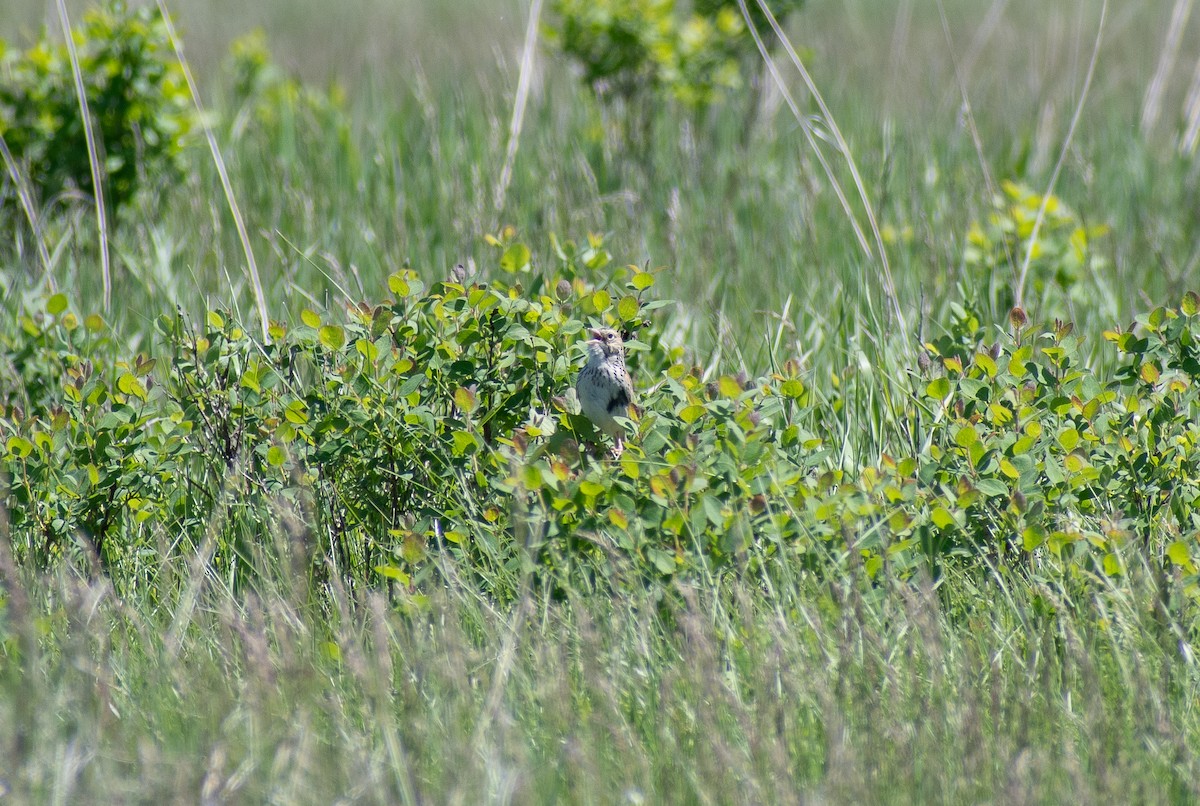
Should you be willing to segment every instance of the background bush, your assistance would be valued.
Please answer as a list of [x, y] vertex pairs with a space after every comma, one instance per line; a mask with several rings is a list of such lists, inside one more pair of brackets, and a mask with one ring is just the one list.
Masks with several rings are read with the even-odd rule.
[[[195, 122], [191, 98], [159, 12], [151, 6], [130, 10], [120, 0], [88, 10], [80, 27], [72, 33], [78, 58], [80, 76], [96, 141], [107, 203], [115, 210], [128, 205], [142, 188], [160, 188], [178, 175], [182, 148]], [[18, 172], [28, 180], [42, 205], [53, 205], [64, 192], [78, 191], [90, 197], [95, 194], [80, 103], [67, 45], [53, 43], [44, 30], [40, 41], [24, 53], [0, 43], [0, 131]], [[15, 199], [11, 176], [7, 171], [0, 192], [10, 206]]]

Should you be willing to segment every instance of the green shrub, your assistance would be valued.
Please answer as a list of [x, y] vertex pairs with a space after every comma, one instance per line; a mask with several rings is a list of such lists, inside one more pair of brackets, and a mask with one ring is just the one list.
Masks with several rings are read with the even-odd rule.
[[307, 128], [313, 131], [333, 134], [344, 148], [350, 148], [350, 124], [344, 108], [345, 91], [336, 83], [323, 91], [308, 86], [283, 71], [275, 62], [267, 45], [265, 34], [259, 29], [238, 38], [231, 45], [226, 71], [231, 81], [232, 105], [236, 111], [232, 118], [232, 137], [236, 141], [249, 125], [265, 131], [273, 143], [280, 147], [279, 160], [290, 161], [296, 158], [298, 128]]
[[[707, 0], [685, 6], [672, 0], [557, 0], [552, 4], [553, 22], [548, 28], [548, 40], [556, 50], [578, 65], [582, 80], [602, 102], [619, 101], [625, 114], [637, 118], [648, 117], [650, 105], [661, 101], [664, 95], [692, 110], [703, 110], [746, 85], [746, 76], [761, 59], [736, 0]], [[804, 0], [776, 0], [769, 5], [781, 22], [802, 6]], [[751, 17], [766, 42], [772, 38], [757, 1], [750, 0]], [[636, 125], [629, 125], [630, 132], [637, 133]]]
[[[130, 11], [119, 1], [89, 11], [73, 35], [101, 165], [106, 201], [115, 210], [127, 205], [148, 182], [165, 183], [173, 176], [194, 118], [188, 90], [159, 12], [151, 7]], [[26, 52], [10, 51], [0, 44], [0, 133], [20, 170], [24, 171], [45, 205], [72, 189], [95, 195], [85, 133], [67, 46], [52, 43], [44, 31], [40, 41]], [[13, 195], [7, 181], [0, 185], [0, 194]]]
[[[992, 199], [992, 210], [985, 220], [973, 222], [967, 232], [964, 259], [972, 274], [972, 285], [989, 289], [992, 311], [998, 317], [1018, 302], [1015, 295], [1016, 286], [1022, 280], [1021, 269], [1028, 255], [1029, 261], [1023, 289], [1027, 306], [1039, 316], [1049, 319], [1067, 317], [1072, 300], [1078, 295], [1095, 295], [1096, 289], [1090, 280], [1102, 266], [1104, 259], [1094, 248], [1094, 241], [1107, 233], [1107, 227], [1102, 225], [1089, 226], [1057, 196], [1045, 197], [1013, 181], [1004, 181], [1001, 193]], [[1038, 215], [1044, 204], [1045, 211], [1035, 242], [1033, 236]]]
[[[930, 361], [888, 391], [913, 439], [911, 449], [851, 468], [829, 442], [845, 403], [840, 386], [814, 392], [793, 359], [761, 378], [722, 376], [707, 380], [654, 327], [653, 273], [633, 266], [614, 267], [602, 241], [553, 243], [553, 257], [544, 263], [508, 232], [488, 239], [496, 251], [496, 280], [470, 283], [463, 272], [426, 280], [406, 269], [388, 279], [392, 300], [348, 305], [344, 313], [304, 311], [294, 327], [272, 324], [270, 343], [259, 343], [225, 312], [211, 312], [197, 325], [177, 315], [159, 318], [160, 356], [117, 357], [97, 316], [81, 322], [60, 294], [0, 342], [6, 401], [0, 428], [13, 542], [20, 556], [47, 565], [90, 545], [108, 568], [136, 568], [142, 552], [213, 544], [216, 567], [234, 581], [254, 572], [266, 535], [301, 532], [292, 549], [317, 574], [337, 573], [354, 584], [392, 584], [417, 597], [444, 572], [447, 555], [492, 596], [514, 596], [528, 574], [549, 584], [614, 584], [632, 572], [647, 580], [745, 571], [768, 573], [781, 547], [818, 575], [854, 563], [870, 575], [906, 576], [953, 560], [1090, 579], [1125, 574], [1133, 555], [1179, 572], [1190, 595], [1200, 594], [1192, 535], [1199, 527], [1200, 297], [1189, 293], [1177, 309], [1156, 308], [1128, 332], [1108, 332], [1122, 368], [1107, 379], [1081, 365], [1078, 340], [1068, 323], [1039, 331], [1016, 309], [1007, 332], [990, 333], [962, 306], [945, 334], [925, 345]], [[587, 326], [602, 323], [625, 329], [642, 408], [619, 460], [609, 459], [571, 392]], [[601, 288], [588, 281], [602, 273], [612, 279]]]

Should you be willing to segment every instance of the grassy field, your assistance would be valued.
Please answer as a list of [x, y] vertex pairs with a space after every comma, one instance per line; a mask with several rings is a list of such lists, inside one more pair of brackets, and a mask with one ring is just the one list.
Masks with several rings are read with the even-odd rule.
[[[251, 482], [252, 454], [215, 457], [179, 509], [123, 519], [100, 554], [82, 526], [45, 561], [21, 521], [22, 449], [9, 439], [0, 538], [0, 802], [532, 803], [1193, 802], [1200, 798], [1196, 583], [1194, 502], [1150, 483], [1192, 488], [1196, 406], [1189, 376], [1150, 444], [1137, 500], [1093, 488], [1045, 501], [1057, 532], [1100, 547], [1097, 562], [1070, 561], [1030, 543], [1023, 496], [998, 510], [996, 543], [927, 558], [894, 518], [852, 517], [892, 458], [934, 463], [953, 406], [933, 406], [926, 341], [1015, 354], [1023, 336], [1009, 323], [1023, 254], [974, 259], [972, 233], [995, 224], [1006, 182], [1058, 199], [1068, 227], [1090, 230], [1089, 258], [1067, 276], [1034, 266], [1020, 299], [1036, 334], [1074, 323], [1076, 379], [1131, 396], [1120, 374], [1132, 361], [1105, 337], [1200, 285], [1200, 160], [1181, 146], [1200, 39], [1200, 14], [1183, 22], [1178, 56], [1156, 81], [1176, 4], [1138, 0], [1119, 4], [946, 1], [944, 22], [936, 4], [874, 0], [808, 4], [788, 29], [849, 148], [841, 151], [785, 56], [778, 61], [832, 168], [826, 173], [777, 90], [768, 87], [749, 116], [749, 94], [699, 117], [658, 107], [640, 160], [562, 62], [539, 48], [509, 186], [500, 190], [529, 8], [516, 0], [457, 3], [356, 1], [334, 15], [323, 2], [178, 3], [178, 29], [219, 144], [271, 318], [303, 333], [305, 309], [344, 324], [348, 304], [404, 296], [387, 278], [408, 267], [429, 287], [462, 262], [499, 287], [546, 294], [562, 268], [551, 243], [601, 233], [613, 263], [578, 278], [590, 290], [627, 263], [654, 271], [657, 308], [635, 361], [650, 412], [686, 379], [669, 365], [696, 368], [677, 416], [723, 378], [802, 378], [807, 398], [795, 421], [820, 449], [779, 448], [806, 494], [780, 496], [778, 529], [751, 518], [753, 537], [720, 562], [697, 560], [675, 540], [679, 572], [647, 573], [643, 551], [613, 551], [624, 531], [666, 543], [666, 521], [621, 528], [610, 514], [560, 539], [602, 546], [577, 566], [557, 544], [536, 555], [532, 528], [559, 524], [521, 495], [559, 482], [530, 482], [512, 455], [470, 466], [508, 493], [511, 512], [489, 510], [493, 488], [464, 476], [445, 483], [506, 540], [469, 549], [437, 534], [409, 569], [407, 547], [391, 549], [405, 578], [344, 572], [341, 554], [317, 552], [343, 509], [316, 470]], [[24, 434], [41, 388], [63, 387], [53, 368], [163, 356], [150, 378], [170, 389], [171, 352], [159, 316], [203, 322], [211, 309], [259, 333], [249, 261], [213, 158], [198, 137], [181, 177], [141, 198], [109, 228], [114, 305], [105, 312], [93, 208], [61, 204], [46, 219], [47, 272], [26, 232], [1, 245], [5, 359], [4, 438]], [[727, 456], [737, 469], [719, 508], [774, 512], [784, 465], [751, 479], [755, 455], [721, 427], [661, 448], [693, 452], [716, 479]], [[259, 26], [277, 65], [313, 95], [286, 114], [235, 95], [229, 43]], [[588, 479], [577, 500], [601, 511], [652, 500], [637, 484], [674, 460], [633, 447], [624, 465], [575, 455], [561, 485]], [[77, 315], [103, 314], [103, 341], [43, 341], [23, 319], [58, 290]], [[15, 47], [58, 16], [51, 3], [11, 0], [0, 34]], [[533, 270], [508, 277], [487, 237], [509, 226], [532, 251]], [[375, 447], [345, 437], [346, 455], [312, 457], [312, 467], [367, 467]], [[567, 385], [580, 357], [566, 328], [566, 317], [550, 352], [570, 360], [545, 377]], [[342, 362], [334, 332], [313, 328], [312, 356], [330, 352], [323, 395]], [[954, 527], [966, 535], [980, 516], [960, 488]], [[922, 522], [938, 523], [954, 482], [941, 480]], [[58, 357], [35, 377], [30, 346], [50, 344]], [[1159, 417], [1129, 408], [1130, 436]], [[1044, 405], [1056, 417], [1072, 405], [1065, 392]], [[367, 541], [401, 534], [397, 515]], [[829, 519], [816, 489], [845, 511]], [[853, 188], [852, 162], [869, 203]]]

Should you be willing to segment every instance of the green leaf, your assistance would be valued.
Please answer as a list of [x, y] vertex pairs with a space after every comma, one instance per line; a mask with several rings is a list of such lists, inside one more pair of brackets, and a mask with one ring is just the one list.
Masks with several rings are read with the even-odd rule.
[[462, 456], [471, 451], [478, 449], [480, 445], [479, 438], [470, 432], [458, 430], [453, 433], [453, 452], [455, 456]]
[[950, 383], [948, 379], [944, 377], [940, 377], [930, 382], [926, 388], [926, 396], [938, 400], [943, 400], [950, 394]]
[[47, 312], [52, 315], [56, 316], [66, 310], [68, 303], [66, 296], [61, 293], [56, 293], [47, 300]]
[[285, 463], [286, 455], [284, 451], [278, 446], [271, 446], [267, 452], [267, 458], [268, 464], [274, 467], [280, 467]]
[[521, 272], [526, 270], [530, 267], [531, 253], [528, 247], [521, 243], [517, 243], [510, 246], [505, 252], [500, 261], [500, 267], [503, 271], [511, 273]]
[[1190, 316], [1195, 315], [1200, 309], [1200, 296], [1194, 291], [1188, 291], [1183, 297], [1181, 304], [1181, 310], [1185, 315]]
[[336, 325], [327, 325], [320, 328], [318, 332], [318, 338], [321, 344], [333, 352], [339, 350], [345, 345], [345, 333], [343, 327]]
[[300, 317], [303, 324], [315, 330], [321, 328], [321, 320], [318, 314], [309, 309], [306, 308], [301, 311]]
[[931, 519], [935, 525], [942, 529], [946, 529], [957, 525], [953, 516], [946, 508], [939, 506], [932, 511], [931, 515]]
[[640, 307], [639, 301], [634, 296], [625, 296], [619, 302], [617, 308], [617, 314], [619, 319], [626, 322], [634, 320], [638, 314]]
[[225, 322], [224, 318], [217, 311], [208, 311], [207, 316], [207, 322], [210, 328], [214, 330], [220, 330], [224, 328]]
[[1191, 560], [1189, 547], [1184, 541], [1176, 541], [1169, 545], [1166, 554], [1173, 564], [1180, 566], [1185, 566], [1189, 564]]
[[1078, 445], [1081, 438], [1079, 432], [1074, 428], [1069, 428], [1059, 433], [1058, 438], [1059, 443], [1065, 451], [1069, 452], [1074, 450]]
[[679, 411], [678, 415], [683, 422], [687, 424], [692, 424], [706, 413], [704, 406], [696, 404], [692, 404], [684, 407]]
[[978, 480], [976, 484], [976, 488], [979, 492], [988, 497], [994, 497], [1007, 496], [1009, 493], [1008, 487], [1002, 481], [992, 478], [984, 478]]
[[400, 569], [389, 565], [379, 565], [372, 568], [376, 573], [383, 577], [400, 583], [406, 585], [410, 584], [410, 576]]
[[660, 549], [651, 548], [647, 550], [647, 555], [657, 570], [663, 574], [673, 574], [677, 569], [677, 565], [674, 554]]
[[28, 440], [19, 436], [13, 436], [8, 439], [7, 444], [7, 450], [10, 455], [20, 459], [28, 457], [33, 449], [33, 444]]
[[144, 402], [147, 400], [147, 392], [144, 386], [132, 373], [126, 372], [121, 375], [118, 379], [117, 385], [120, 392], [126, 395], [136, 397]]
[[964, 448], [968, 447], [977, 442], [979, 438], [973, 424], [967, 424], [957, 431], [954, 438], [957, 445]]
[[805, 392], [805, 386], [801, 380], [792, 378], [784, 382], [780, 388], [780, 392], [783, 396], [793, 400], [797, 400], [803, 396]]
[[393, 273], [388, 278], [387, 282], [389, 290], [399, 298], [404, 298], [410, 293], [410, 287], [404, 274], [400, 273]]
[[473, 412], [477, 404], [477, 399], [475, 393], [471, 390], [464, 387], [458, 387], [454, 394], [454, 398], [455, 404], [459, 410], [468, 413]]

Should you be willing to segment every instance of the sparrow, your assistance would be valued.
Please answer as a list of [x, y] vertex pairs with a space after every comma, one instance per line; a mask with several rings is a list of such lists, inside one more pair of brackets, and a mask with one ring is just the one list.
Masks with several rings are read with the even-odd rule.
[[582, 411], [596, 427], [611, 437], [614, 441], [613, 456], [619, 456], [623, 450], [623, 429], [615, 418], [627, 416], [629, 408], [634, 402], [634, 391], [632, 381], [625, 364], [623, 339], [620, 333], [610, 328], [603, 327], [591, 330], [592, 339], [586, 342], [587, 362], [579, 374], [576, 384], [576, 390]]

